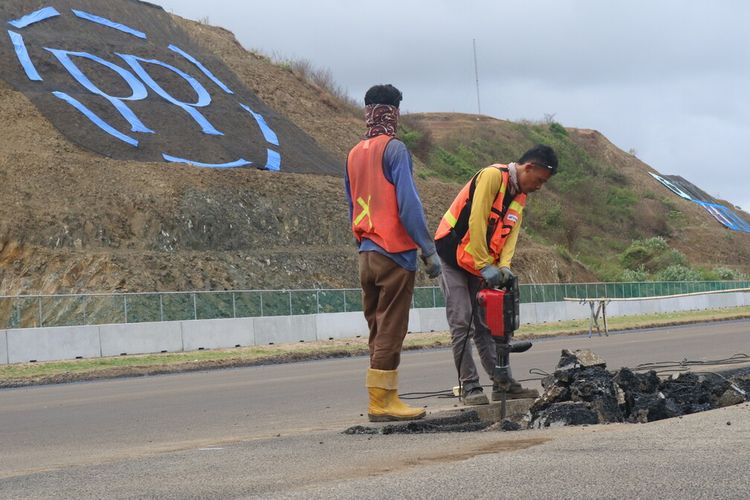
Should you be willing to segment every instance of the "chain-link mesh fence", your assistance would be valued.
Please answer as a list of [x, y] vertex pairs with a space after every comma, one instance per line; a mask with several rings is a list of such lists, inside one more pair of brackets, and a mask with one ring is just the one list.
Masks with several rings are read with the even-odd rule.
[[[0, 296], [0, 328], [17, 328], [106, 324], [268, 316], [277, 316], [362, 311], [361, 291], [357, 289], [309, 289], [305, 290], [264, 290], [208, 292], [204, 291], [157, 293]], [[565, 298], [633, 298], [750, 288], [750, 281], [692, 281], [684, 282], [581, 283], [577, 284], [520, 284], [521, 303], [561, 301]], [[412, 308], [444, 307], [444, 297], [439, 287], [417, 287], [414, 292]]]

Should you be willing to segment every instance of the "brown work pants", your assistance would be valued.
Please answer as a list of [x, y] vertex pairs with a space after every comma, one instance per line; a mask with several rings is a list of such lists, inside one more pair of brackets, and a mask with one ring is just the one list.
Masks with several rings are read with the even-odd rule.
[[369, 251], [359, 253], [359, 272], [362, 291], [364, 314], [369, 327], [370, 368], [382, 370], [395, 370], [399, 365], [403, 341], [407, 333], [409, 314], [414, 288], [415, 272], [404, 269], [389, 258], [377, 252]]

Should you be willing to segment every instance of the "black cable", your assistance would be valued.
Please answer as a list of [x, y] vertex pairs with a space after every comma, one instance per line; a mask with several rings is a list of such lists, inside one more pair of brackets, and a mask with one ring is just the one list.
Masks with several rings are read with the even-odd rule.
[[640, 364], [631, 369], [634, 371], [648, 371], [652, 370], [658, 373], [668, 371], [683, 371], [687, 370], [692, 366], [704, 366], [740, 364], [750, 362], [750, 355], [743, 353], [737, 353], [727, 358], [712, 360], [689, 360], [685, 358], [681, 361], [660, 361]]
[[[461, 397], [463, 389], [460, 372], [467, 343], [469, 339], [474, 320], [474, 300], [471, 300], [471, 291], [470, 294], [471, 316], [463, 343], [457, 369], [457, 375], [459, 391], [459, 396], [453, 395], [453, 389], [429, 392], [414, 392], [399, 394], [399, 398], [409, 400], [424, 399], [430, 397], [447, 398], [445, 399], [457, 398]], [[451, 341], [451, 351], [453, 351]]]
[[459, 361], [457, 368], [457, 375], [459, 391], [459, 395], [454, 397], [460, 398], [463, 393], [463, 385], [461, 379], [461, 372], [460, 372], [466, 347], [470, 337], [471, 333], [471, 329], [473, 325], [474, 319], [474, 300], [471, 300], [471, 290], [470, 295], [471, 315], [470, 320], [463, 343], [460, 356]]
[[[474, 295], [469, 291], [469, 296], [471, 308], [471, 313], [466, 335], [463, 341], [457, 369], [457, 375], [459, 391], [459, 396], [454, 395], [452, 390], [446, 390], [427, 392], [414, 392], [399, 394], [399, 398], [412, 400], [430, 398], [428, 397], [448, 398], [460, 398], [463, 392], [463, 384], [461, 380], [461, 368], [465, 352], [471, 333], [472, 326], [474, 325], [476, 300]], [[537, 375], [539, 376], [517, 380], [517, 382], [523, 382], [541, 380], [550, 375], [546, 372], [537, 368], [533, 368], [528, 371], [532, 375]], [[482, 385], [481, 387], [485, 388], [494, 387], [494, 385]]]
[[518, 382], [535, 381], [539, 381], [543, 380], [551, 375], [545, 371], [538, 368], [533, 368], [529, 370], [529, 374], [538, 376], [534, 377], [530, 377], [525, 379], [520, 379], [516, 381]]
[[551, 374], [541, 369], [537, 368], [533, 368], [529, 370], [529, 374], [533, 375], [537, 375], [539, 376], [538, 380], [540, 380], [551, 375]]
[[424, 399], [432, 397], [435, 397], [443, 399], [451, 399], [455, 397], [452, 392], [452, 388], [451, 389], [445, 390], [430, 392], [413, 392], [401, 394], [399, 396], [401, 399], [410, 400]]

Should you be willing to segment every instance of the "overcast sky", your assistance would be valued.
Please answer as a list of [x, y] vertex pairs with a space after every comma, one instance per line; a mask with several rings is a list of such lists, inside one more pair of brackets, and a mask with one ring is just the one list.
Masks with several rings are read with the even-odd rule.
[[635, 150], [637, 156], [663, 174], [682, 176], [710, 194], [750, 210], [748, 143], [750, 139], [750, 1], [738, 0], [382, 0], [370, 3], [358, 0], [263, 0], [148, 0], [176, 14], [230, 29], [244, 46], [275, 57], [308, 60], [316, 67], [331, 70], [336, 82], [358, 99], [372, 83], [393, 83], [404, 92], [403, 112], [449, 111], [472, 113], [478, 112], [472, 40], [476, 39], [479, 76], [479, 94], [482, 114], [508, 120], [543, 120], [548, 114], [564, 126], [597, 129], [623, 150]]

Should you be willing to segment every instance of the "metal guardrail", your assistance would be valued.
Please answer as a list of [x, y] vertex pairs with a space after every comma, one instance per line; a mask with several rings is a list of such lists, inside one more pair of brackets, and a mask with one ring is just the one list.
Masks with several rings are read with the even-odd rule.
[[[290, 315], [362, 311], [361, 293], [360, 289], [307, 289], [303, 290], [256, 290], [169, 292], [106, 294], [27, 295], [13, 296], [0, 296], [0, 329], [168, 321]], [[565, 297], [583, 299], [593, 297], [632, 298], [723, 290], [750, 287], [750, 281], [698, 281], [688, 282], [579, 283], [575, 284], [521, 284], [521, 303], [562, 301]], [[443, 293], [438, 287], [416, 287], [412, 304], [413, 308], [444, 307]]]

